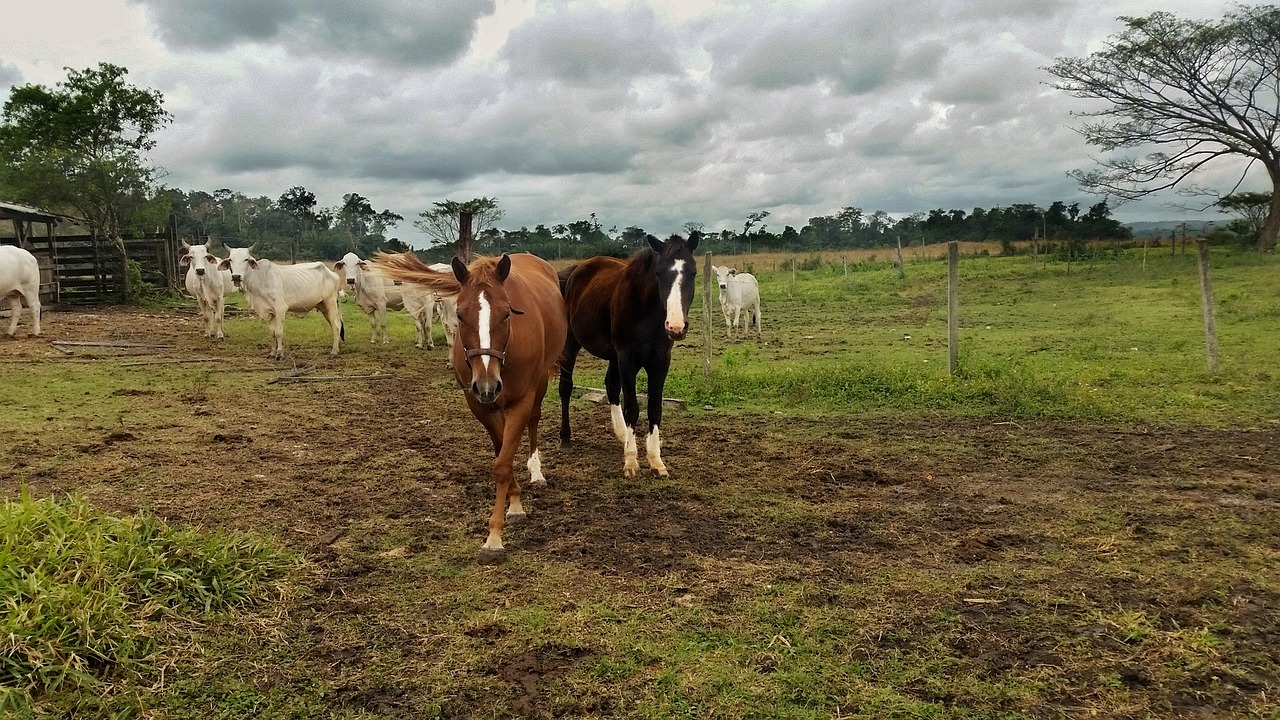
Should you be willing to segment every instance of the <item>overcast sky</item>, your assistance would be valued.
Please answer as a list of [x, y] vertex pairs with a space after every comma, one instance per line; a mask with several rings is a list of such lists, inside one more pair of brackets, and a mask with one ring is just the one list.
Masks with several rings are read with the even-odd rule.
[[[900, 215], [937, 208], [969, 210], [1021, 203], [1078, 202], [1086, 208], [1100, 198], [1081, 193], [1066, 171], [1091, 167], [1095, 152], [1072, 129], [1084, 102], [1053, 91], [1045, 67], [1057, 57], [1086, 55], [1121, 28], [1116, 17], [1166, 10], [1197, 19], [1218, 19], [1233, 6], [1216, 0], [941, 0], [909, 4], [893, 0], [308, 0], [42, 0], [14, 4], [0, 48], [0, 91], [28, 82], [54, 87], [67, 73], [109, 62], [128, 68], [130, 84], [160, 91], [173, 119], [150, 158], [167, 172], [164, 183], [187, 191], [226, 189], [275, 199], [295, 184], [314, 192], [321, 207], [337, 206], [352, 191], [406, 219], [388, 234], [422, 247], [427, 241], [411, 224], [433, 201], [496, 197], [506, 213], [500, 228], [573, 222], [594, 213], [606, 229], [637, 226], [662, 236], [699, 221], [709, 229], [740, 228], [747, 214], [767, 209], [772, 232], [853, 206]], [[1114, 216], [1125, 221], [1189, 217], [1154, 199], [1119, 207]], [[1237, 176], [1224, 168], [1219, 179], [1226, 193]], [[1225, 220], [1212, 211], [1189, 218]]]

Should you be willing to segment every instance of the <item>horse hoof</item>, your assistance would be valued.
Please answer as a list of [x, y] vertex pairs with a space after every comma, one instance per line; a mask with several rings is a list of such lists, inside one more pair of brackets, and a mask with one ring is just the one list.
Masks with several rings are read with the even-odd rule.
[[523, 523], [527, 518], [527, 514], [522, 512], [523, 513], [514, 514], [508, 513], [505, 517], [505, 524], [509, 526], [517, 525]]
[[486, 548], [482, 548], [478, 551], [477, 558], [478, 563], [484, 565], [495, 565], [503, 563], [506, 560], [505, 549], [494, 550]]

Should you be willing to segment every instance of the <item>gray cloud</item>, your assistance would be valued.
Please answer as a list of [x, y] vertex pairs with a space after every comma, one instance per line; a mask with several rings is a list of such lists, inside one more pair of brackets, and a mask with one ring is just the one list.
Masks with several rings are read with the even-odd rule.
[[[442, 198], [498, 197], [507, 213], [504, 226], [564, 223], [594, 213], [607, 227], [636, 225], [657, 233], [678, 231], [686, 220], [738, 228], [749, 211], [770, 210], [769, 229], [796, 226], [849, 205], [896, 213], [1057, 200], [1092, 205], [1065, 173], [1091, 164], [1089, 149], [1068, 126], [1080, 102], [1046, 90], [1044, 68], [1057, 55], [1080, 55], [1117, 28], [1114, 16], [1163, 9], [1155, 0], [945, 0], [907, 9], [895, 0], [714, 3], [701, 12], [667, 3], [559, 0], [432, 3], [131, 0], [97, 0], [145, 7], [154, 54], [102, 58], [131, 68], [131, 81], [161, 90], [176, 121], [160, 135], [155, 159], [171, 172], [166, 182], [185, 189], [231, 188], [272, 197], [299, 183], [331, 205], [353, 190], [410, 219]], [[1219, 15], [1230, 0], [1186, 0], [1208, 8], [1196, 17]], [[399, 235], [420, 242], [406, 222]], [[13, 66], [32, 78], [30, 64]]]
[[572, 11], [564, 7], [536, 17], [514, 30], [500, 55], [509, 65], [512, 78], [516, 82], [551, 78], [573, 84], [620, 82], [649, 75], [675, 75], [681, 71], [675, 52], [676, 38], [673, 33], [660, 27], [652, 11], [640, 6], [633, 6], [622, 12], [594, 9]]
[[392, 65], [431, 67], [454, 61], [466, 50], [474, 36], [477, 21], [495, 11], [495, 0], [459, 0], [425, 3], [412, 0], [384, 0], [357, 2], [346, 0], [315, 0], [303, 4], [289, 0], [128, 0], [147, 9], [161, 39], [176, 50], [187, 48], [209, 51], [226, 49], [241, 43], [279, 43], [292, 54], [301, 57], [327, 57], [354, 60], [369, 59]]
[[22, 74], [17, 67], [7, 62], [0, 61], [0, 88], [11, 88], [23, 84]]

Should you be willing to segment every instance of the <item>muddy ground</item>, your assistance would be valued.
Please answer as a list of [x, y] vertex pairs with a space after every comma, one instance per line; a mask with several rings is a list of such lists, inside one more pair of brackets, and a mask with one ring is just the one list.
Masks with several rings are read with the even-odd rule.
[[[678, 578], [676, 593], [728, 609], [762, 582], [801, 580], [833, 591], [810, 599], [816, 605], [839, 602], [843, 584], [908, 567], [955, 581], [950, 650], [971, 672], [1024, 677], [1035, 671], [1054, 674], [1039, 706], [1005, 708], [1047, 717], [1086, 715], [1102, 678], [1114, 678], [1133, 701], [1131, 716], [1267, 716], [1277, 708], [1280, 604], [1274, 580], [1251, 575], [1249, 557], [1275, 557], [1280, 548], [1280, 431], [1275, 426], [1236, 430], [1090, 426], [1077, 423], [917, 417], [828, 419], [744, 416], [729, 409], [668, 411], [663, 452], [674, 478], [621, 480], [621, 458], [604, 408], [578, 398], [573, 407], [574, 447], [562, 450], [556, 440], [558, 419], [549, 407], [543, 421], [545, 489], [526, 489], [529, 520], [507, 532], [508, 569], [526, 557], [574, 564], [588, 581], [638, 588], [654, 578]], [[115, 418], [72, 420], [74, 409], [50, 410], [48, 433], [0, 437], [0, 485], [12, 497], [23, 483], [35, 495], [76, 491], [113, 512], [151, 510], [172, 521], [268, 532], [307, 554], [315, 565], [312, 591], [293, 611], [315, 640], [301, 667], [330, 682], [341, 707], [411, 718], [424, 706], [409, 680], [397, 690], [373, 688], [342, 668], [369, 651], [335, 629], [347, 614], [402, 618], [387, 556], [459, 553], [459, 536], [480, 545], [492, 491], [486, 480], [490, 449], [443, 364], [444, 352], [367, 346], [367, 326], [355, 327], [338, 359], [293, 341], [291, 360], [270, 362], [263, 346], [210, 343], [199, 335], [197, 318], [186, 312], [97, 309], [47, 314], [44, 337], [0, 340], [0, 374], [17, 379], [26, 362], [118, 365], [118, 386], [108, 391], [132, 407]], [[1173, 676], [1097, 617], [1117, 608], [1133, 609], [1169, 628], [1212, 625], [1230, 639], [1233, 657]], [[489, 704], [515, 715], [612, 714], [608, 704], [574, 708], [549, 705], [540, 685], [594, 651], [578, 647], [509, 656], [493, 665]], [[238, 390], [157, 381], [185, 353], [215, 374], [240, 378]], [[311, 383], [267, 382], [300, 367], [315, 375], [391, 374], [393, 379]], [[55, 340], [169, 343], [173, 349], [52, 348]], [[379, 638], [410, 659], [431, 652], [410, 632]], [[919, 691], [945, 705], [963, 700], [924, 686]], [[900, 623], [928, 623], [930, 615], [905, 613]], [[708, 566], [751, 569], [708, 574]], [[460, 716], [472, 698], [451, 707]]]

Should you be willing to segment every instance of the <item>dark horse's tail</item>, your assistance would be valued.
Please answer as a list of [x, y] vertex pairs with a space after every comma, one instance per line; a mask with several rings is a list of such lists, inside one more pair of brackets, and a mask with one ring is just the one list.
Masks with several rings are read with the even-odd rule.
[[567, 283], [570, 276], [577, 266], [578, 265], [574, 264], [562, 269], [557, 273], [559, 286], [562, 296], [566, 296]]

